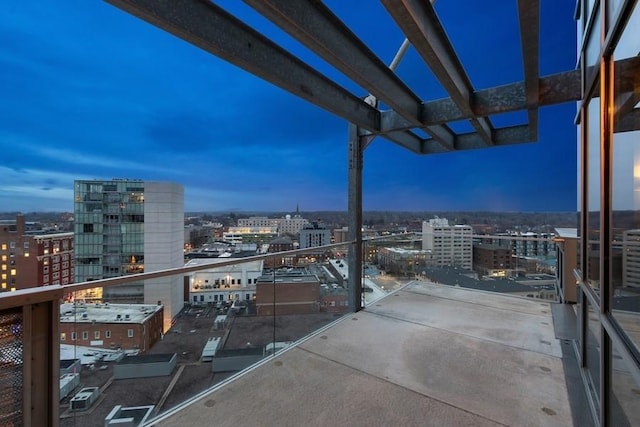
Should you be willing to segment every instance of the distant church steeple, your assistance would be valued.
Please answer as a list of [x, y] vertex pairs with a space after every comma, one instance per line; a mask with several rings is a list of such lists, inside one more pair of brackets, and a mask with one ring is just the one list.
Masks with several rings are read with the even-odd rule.
[[299, 214], [299, 203], [297, 203], [296, 206], [296, 214]]

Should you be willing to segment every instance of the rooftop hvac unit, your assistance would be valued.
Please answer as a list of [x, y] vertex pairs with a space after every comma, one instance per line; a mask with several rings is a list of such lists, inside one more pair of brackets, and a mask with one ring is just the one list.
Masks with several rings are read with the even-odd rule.
[[89, 409], [99, 396], [99, 388], [97, 387], [82, 388], [70, 401], [70, 409], [73, 411], [81, 411]]

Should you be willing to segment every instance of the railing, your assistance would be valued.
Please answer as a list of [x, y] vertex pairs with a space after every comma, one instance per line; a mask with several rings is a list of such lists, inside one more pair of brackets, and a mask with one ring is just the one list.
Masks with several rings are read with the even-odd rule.
[[[127, 407], [150, 406], [147, 419], [158, 417], [172, 408], [191, 401], [239, 372], [338, 319], [344, 314], [368, 305], [412, 280], [432, 280], [433, 272], [439, 269], [432, 255], [422, 249], [420, 234], [409, 233], [363, 238], [363, 262], [356, 275], [349, 271], [349, 254], [353, 249], [353, 242], [238, 258], [193, 258], [183, 267], [61, 286], [40, 287], [0, 295], [0, 359], [4, 365], [0, 377], [0, 412], [4, 425], [104, 425], [104, 420], [118, 404]], [[115, 299], [86, 302], [77, 298], [83, 291], [97, 287], [109, 288]], [[82, 388], [96, 388], [86, 399], [74, 398]], [[134, 295], [133, 283], [144, 283], [142, 295]], [[120, 306], [127, 301], [144, 301], [148, 304]], [[361, 285], [353, 289], [354, 277], [362, 277]], [[141, 356], [134, 361], [129, 355]]]

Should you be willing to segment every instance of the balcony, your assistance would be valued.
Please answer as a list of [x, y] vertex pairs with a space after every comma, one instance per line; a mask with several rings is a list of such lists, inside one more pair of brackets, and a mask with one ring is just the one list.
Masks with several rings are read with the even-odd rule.
[[[567, 323], [553, 318], [554, 307], [572, 308], [539, 300], [430, 283], [410, 277], [383, 275], [370, 262], [365, 269], [364, 310], [350, 314], [348, 244], [323, 247], [216, 262], [216, 269], [236, 270], [248, 261], [262, 261], [268, 265], [278, 265], [283, 256], [296, 257], [305, 264], [311, 255], [320, 259], [334, 253], [334, 259], [304, 266], [318, 281], [315, 287], [292, 294], [273, 268], [256, 282], [256, 302], [248, 299], [230, 308], [207, 301], [184, 308], [163, 330], [162, 311], [149, 305], [118, 310], [118, 303], [83, 303], [59, 305], [61, 297], [71, 301], [86, 288], [145, 282], [145, 288], [183, 281], [212, 267], [207, 263], [159, 272], [152, 272], [61, 287], [41, 288], [0, 296], [0, 309], [12, 316], [4, 331], [3, 354], [11, 354], [21, 373], [13, 372], [1, 385], [9, 388], [15, 399], [8, 403], [17, 419], [36, 426], [46, 420], [55, 425], [104, 425], [104, 420], [116, 407], [152, 407], [145, 425], [209, 425], [213, 418], [220, 425], [332, 424], [371, 425], [589, 425], [591, 420], [577, 370], [574, 348], [567, 336]], [[131, 372], [141, 372], [163, 357], [172, 363], [160, 377], [122, 377], [119, 359], [139, 352], [140, 361]], [[28, 383], [21, 378], [57, 378], [63, 373], [57, 369], [60, 360], [78, 360], [79, 383], [64, 393], [55, 381]], [[68, 400], [82, 387], [98, 387], [89, 411], [72, 411]], [[383, 245], [412, 246], [409, 234], [365, 241], [365, 247]], [[45, 402], [49, 398], [57, 403], [51, 412], [40, 402], [33, 411], [21, 410], [30, 401]], [[297, 274], [290, 282], [307, 287]], [[153, 321], [137, 325], [152, 312]], [[45, 319], [60, 319], [49, 326]], [[167, 304], [164, 313], [174, 310]]]
[[457, 425], [492, 426], [589, 425], [588, 419], [575, 422], [567, 386], [563, 354], [571, 349], [567, 341], [556, 338], [551, 303], [421, 282], [413, 282], [358, 313], [346, 316], [258, 366], [171, 411], [155, 421], [161, 426], [208, 425], [214, 420], [217, 425]]

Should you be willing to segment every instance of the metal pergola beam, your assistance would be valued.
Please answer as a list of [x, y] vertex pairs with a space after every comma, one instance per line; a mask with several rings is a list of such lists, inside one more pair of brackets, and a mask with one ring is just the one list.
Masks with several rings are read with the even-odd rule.
[[540, 7], [539, 0], [518, 0], [518, 11], [524, 70], [526, 99], [528, 111], [528, 119], [533, 138], [537, 140], [538, 126], [539, 72], [539, 21]]
[[370, 131], [376, 131], [379, 127], [379, 114], [378, 110], [335, 83], [270, 40], [228, 13], [213, 3], [196, 0], [106, 0], [110, 3], [156, 26], [269, 82], [287, 91]]
[[[292, 1], [288, 0], [243, 0], [249, 5], [344, 74], [394, 110], [414, 127], [420, 127], [443, 146], [452, 148], [454, 133], [445, 125], [424, 126], [420, 121], [422, 105], [421, 99], [379, 58], [326, 6], [322, 2], [307, 0]], [[401, 140], [412, 139], [412, 136], [398, 135]]]
[[[474, 112], [476, 116], [486, 116], [503, 113], [519, 111], [527, 109], [525, 82], [521, 81], [497, 87], [479, 90], [470, 94], [474, 105]], [[574, 70], [543, 77], [539, 79], [538, 106], [543, 106], [581, 100], [580, 75], [579, 70]], [[471, 117], [460, 110], [451, 98], [424, 102], [422, 122], [427, 125], [438, 124], [467, 119]], [[394, 111], [390, 110], [381, 112], [381, 133], [411, 128], [412, 124], [408, 122]]]
[[473, 87], [442, 26], [430, 2], [418, 0], [380, 0], [445, 89], [460, 110], [470, 117], [470, 121], [487, 146], [493, 145], [492, 126], [488, 119], [484, 117], [478, 117], [474, 114], [471, 102]]

